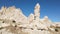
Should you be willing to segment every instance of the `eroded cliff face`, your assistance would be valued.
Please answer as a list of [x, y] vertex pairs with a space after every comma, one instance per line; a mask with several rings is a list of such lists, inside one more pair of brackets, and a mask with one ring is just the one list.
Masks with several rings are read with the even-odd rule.
[[5, 7], [2, 7], [0, 10], [0, 34], [60, 34], [60, 23], [53, 23], [46, 15], [42, 20], [40, 17], [40, 7], [39, 3], [37, 3], [34, 10], [34, 14], [31, 13], [27, 18], [24, 14], [23, 14], [21, 9], [14, 7], [16, 6], [8, 7], [9, 8]]

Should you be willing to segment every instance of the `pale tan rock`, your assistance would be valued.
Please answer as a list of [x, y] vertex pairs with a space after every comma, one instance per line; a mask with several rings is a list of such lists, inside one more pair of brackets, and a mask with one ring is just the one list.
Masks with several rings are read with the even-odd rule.
[[37, 3], [34, 10], [34, 19], [38, 21], [39, 21], [40, 13], [40, 7], [39, 3]]
[[49, 25], [53, 24], [51, 20], [46, 16], [45, 16], [42, 21], [42, 23], [46, 25], [47, 26], [51, 26]]
[[8, 7], [2, 7], [0, 10], [0, 34], [60, 34], [60, 23], [57, 24], [52, 22], [48, 17], [49, 16], [45, 16], [42, 20], [40, 17], [40, 7], [39, 3], [37, 3], [34, 10], [34, 14], [31, 13], [27, 18], [24, 14], [23, 14], [21, 9], [19, 8], [17, 8], [14, 6], [6, 8]]
[[34, 19], [34, 15], [32, 13], [28, 16], [28, 20], [31, 24], [32, 23]]
[[[27, 17], [24, 15], [23, 14], [21, 10], [17, 8], [17, 9], [13, 6], [8, 8], [2, 7], [1, 11], [3, 11], [0, 13], [4, 13], [0, 15], [0, 18], [3, 19], [11, 19], [17, 21], [15, 22], [20, 22], [25, 23], [23, 22], [27, 23]], [[22, 20], [23, 20], [23, 21], [22, 22]]]

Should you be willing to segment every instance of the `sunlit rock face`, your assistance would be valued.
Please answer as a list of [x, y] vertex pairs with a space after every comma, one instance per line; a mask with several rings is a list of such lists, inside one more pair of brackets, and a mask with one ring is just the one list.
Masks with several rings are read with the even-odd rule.
[[0, 10], [0, 34], [60, 34], [60, 21], [59, 23], [55, 23], [51, 21], [48, 17], [49, 16], [45, 16], [45, 17], [41, 19], [40, 16], [40, 7], [39, 3], [37, 3], [34, 9], [34, 14], [32, 13], [27, 17], [23, 14], [21, 9], [19, 8], [14, 7], [16, 6], [8, 7], [8, 8], [3, 6]]
[[24, 23], [24, 22], [27, 23], [26, 20], [27, 22], [27, 17], [22, 13], [21, 9], [17, 8], [16, 9], [13, 5], [12, 7], [6, 8], [7, 7], [2, 7], [0, 11], [0, 19], [4, 19], [15, 20], [13, 21]]
[[30, 23], [32, 23], [34, 19], [34, 14], [31, 13], [28, 17], [29, 24]]

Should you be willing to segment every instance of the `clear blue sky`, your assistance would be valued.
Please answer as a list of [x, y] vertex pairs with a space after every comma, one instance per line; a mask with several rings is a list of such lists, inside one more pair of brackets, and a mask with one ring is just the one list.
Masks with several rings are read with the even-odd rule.
[[17, 8], [21, 8], [21, 9], [26, 16], [29, 16], [30, 13], [33, 13], [34, 9], [34, 6], [37, 4], [35, 3], [39, 3], [41, 7], [40, 14], [41, 12], [41, 16], [39, 17], [43, 18], [45, 15], [49, 17], [49, 19], [50, 19], [55, 22], [60, 22], [60, 0], [0, 0], [0, 8], [3, 6], [8, 6], [6, 7], [12, 6], [16, 6]]

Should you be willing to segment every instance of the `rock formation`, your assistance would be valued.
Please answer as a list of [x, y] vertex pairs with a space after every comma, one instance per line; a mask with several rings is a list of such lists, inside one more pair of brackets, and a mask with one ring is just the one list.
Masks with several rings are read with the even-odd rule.
[[27, 17], [23, 14], [21, 9], [19, 8], [17, 8], [14, 6], [6, 8], [8, 7], [2, 7], [0, 10], [0, 34], [60, 34], [60, 21], [59, 23], [55, 23], [51, 21], [48, 17], [49, 16], [45, 16], [42, 20], [40, 17], [40, 7], [39, 3], [37, 3], [34, 10], [34, 14], [32, 13]]

